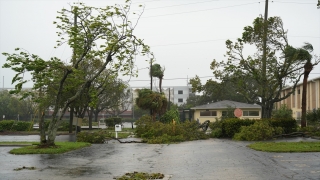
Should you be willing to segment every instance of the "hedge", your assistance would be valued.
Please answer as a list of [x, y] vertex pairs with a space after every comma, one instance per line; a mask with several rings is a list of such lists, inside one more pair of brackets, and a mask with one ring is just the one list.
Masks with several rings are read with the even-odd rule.
[[235, 135], [233, 134], [240, 132], [240, 131], [241, 126], [249, 126], [253, 124], [254, 124], [255, 120], [246, 119], [230, 118], [231, 119], [226, 119], [221, 122], [222, 133], [222, 137], [226, 137], [231, 138]]
[[295, 132], [297, 129], [297, 123], [295, 119], [261, 119], [253, 120], [247, 119], [229, 118], [231, 119], [226, 119], [221, 121], [222, 137], [225, 137], [232, 138], [235, 134], [240, 132], [241, 126], [250, 126], [254, 124], [254, 122], [259, 121], [266, 121], [269, 123], [271, 127], [275, 128], [280, 127], [282, 128], [284, 133], [288, 134], [289, 133]]
[[31, 122], [20, 121], [16, 122], [15, 120], [4, 120], [0, 121], [0, 131], [27, 131], [31, 129], [32, 129], [33, 125], [33, 123]]

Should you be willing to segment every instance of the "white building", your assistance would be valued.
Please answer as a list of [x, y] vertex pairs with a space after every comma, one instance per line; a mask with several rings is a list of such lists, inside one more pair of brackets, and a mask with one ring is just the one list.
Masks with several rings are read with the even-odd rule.
[[[185, 103], [186, 103], [187, 99], [189, 98], [190, 94], [193, 94], [190, 86], [164, 86], [166, 87], [162, 87], [163, 91], [163, 92], [168, 100], [168, 101], [173, 102], [173, 103], [178, 105], [179, 106]], [[145, 88], [148, 89], [151, 87], [131, 87], [131, 88], [133, 99], [136, 99], [138, 96], [137, 89], [141, 89]]]

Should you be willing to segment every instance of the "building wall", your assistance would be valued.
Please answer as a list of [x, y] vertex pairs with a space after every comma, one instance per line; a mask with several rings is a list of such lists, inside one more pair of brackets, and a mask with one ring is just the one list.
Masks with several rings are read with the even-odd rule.
[[191, 91], [190, 92], [190, 87], [188, 86], [176, 86], [174, 87], [173, 88], [174, 100], [173, 102], [179, 106], [185, 103], [189, 96]]
[[[200, 110], [198, 109], [194, 111], [194, 118], [195, 120], [199, 119], [200, 123], [202, 123], [207, 120], [210, 120], [210, 122], [214, 122], [218, 119], [222, 117], [222, 112], [228, 110], [226, 109], [210, 109], [210, 111], [215, 111], [217, 112], [217, 116], [200, 116], [200, 112], [202, 111], [206, 111], [203, 109]], [[261, 117], [261, 109], [243, 109], [239, 108], [243, 111], [259, 111], [259, 116], [242, 116], [238, 118], [242, 119], [260, 119]]]
[[[286, 99], [276, 103], [275, 106], [276, 109], [279, 109], [281, 105], [285, 104], [290, 108], [292, 109], [293, 113], [293, 118], [298, 119], [302, 118], [301, 117], [301, 113], [302, 99], [303, 83], [299, 83], [296, 88], [295, 92], [292, 94]], [[310, 79], [307, 84], [307, 91], [306, 96], [307, 94], [306, 105], [306, 110], [309, 111], [320, 108], [320, 103], [319, 105], [320, 99], [320, 78]], [[292, 87], [283, 90], [281, 94], [289, 92], [292, 90]]]

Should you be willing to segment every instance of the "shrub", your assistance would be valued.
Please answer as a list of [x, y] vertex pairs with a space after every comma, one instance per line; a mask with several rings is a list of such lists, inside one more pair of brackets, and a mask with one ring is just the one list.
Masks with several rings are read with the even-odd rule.
[[288, 108], [289, 107], [285, 104], [283, 104], [283, 106], [282, 104], [278, 110], [274, 110], [272, 113], [272, 118], [275, 119], [292, 119], [292, 110]]
[[17, 122], [13, 120], [4, 120], [0, 121], [0, 130], [5, 131], [29, 131], [27, 130], [32, 129], [33, 124], [31, 122], [19, 121]]
[[214, 138], [218, 138], [222, 137], [222, 122], [223, 120], [216, 119], [216, 121], [212, 122], [210, 122], [209, 127], [211, 130], [211, 132], [210, 137]]
[[198, 125], [196, 121], [187, 121], [182, 123], [176, 124], [175, 125], [171, 123], [164, 123], [157, 121], [152, 121], [152, 120], [151, 116], [144, 116], [137, 120], [136, 123], [136, 127], [135, 131], [137, 136], [142, 138], [142, 139], [148, 143], [163, 143], [178, 142], [191, 140], [204, 139], [208, 138], [208, 137], [204, 132], [200, 131], [199, 130]]
[[297, 123], [295, 119], [290, 118], [288, 119], [267, 119], [267, 121], [269, 121], [271, 126], [274, 128], [278, 127], [282, 127], [283, 128], [283, 132], [287, 134], [290, 133], [295, 132], [297, 131], [297, 127], [298, 127]]
[[33, 124], [32, 122], [28, 122], [20, 121], [15, 123], [14, 123], [11, 130], [14, 131], [29, 131], [31, 128], [32, 130]]
[[282, 128], [280, 127], [274, 128], [271, 126], [270, 125], [268, 121], [256, 121], [253, 125], [247, 126], [243, 126], [240, 128], [240, 132], [235, 134], [233, 138], [233, 139], [238, 140], [254, 141], [261, 140], [266, 140], [271, 138], [276, 134], [281, 134], [282, 132]]
[[107, 133], [103, 131], [98, 131], [94, 132], [81, 132], [77, 133], [77, 142], [81, 142], [96, 143], [104, 143], [107, 136]]
[[106, 124], [108, 127], [109, 128], [115, 128], [113, 127], [117, 124], [122, 124], [122, 118], [118, 117], [113, 117], [105, 119]]
[[241, 125], [242, 126], [249, 126], [253, 124], [254, 124], [255, 120], [246, 119], [230, 118], [232, 119], [228, 119], [221, 121], [222, 135], [224, 137], [232, 138], [236, 132], [237, 133], [240, 132]]
[[180, 122], [180, 118], [179, 113], [177, 109], [173, 109], [171, 110], [170, 110], [166, 112], [160, 117], [160, 121], [163, 123], [170, 123], [174, 120], [175, 120], [177, 124], [178, 123]]
[[216, 128], [212, 130], [210, 136], [210, 137], [214, 138], [218, 138], [222, 137], [222, 128]]
[[307, 112], [306, 117], [307, 121], [309, 122], [316, 123], [320, 123], [320, 108], [316, 109], [318, 110], [314, 109], [313, 111]]
[[13, 126], [13, 125], [15, 121], [13, 120], [3, 120], [1, 121], [0, 122], [0, 130], [5, 131], [10, 131]]

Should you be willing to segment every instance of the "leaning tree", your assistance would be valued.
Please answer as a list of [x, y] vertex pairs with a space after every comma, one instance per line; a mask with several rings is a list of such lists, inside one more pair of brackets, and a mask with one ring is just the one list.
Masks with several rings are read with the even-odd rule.
[[[53, 107], [53, 111], [48, 131], [48, 138], [40, 142], [44, 145], [49, 146], [55, 145], [55, 139], [57, 130], [64, 114], [70, 105], [78, 99], [84, 91], [88, 89], [96, 78], [107, 68], [116, 71], [121, 71], [126, 74], [130, 74], [134, 63], [135, 56], [139, 53], [143, 55], [149, 53], [149, 47], [134, 35], [134, 30], [141, 14], [136, 14], [137, 18], [135, 23], [129, 20], [131, 2], [127, 0], [124, 5], [118, 5], [102, 7], [95, 7], [87, 6], [82, 3], [75, 3], [71, 11], [63, 8], [59, 13], [58, 19], [55, 23], [58, 29], [57, 33], [60, 38], [56, 47], [60, 47], [63, 43], [67, 43], [73, 50], [73, 54], [70, 62], [66, 63], [55, 57], [48, 60], [45, 60], [24, 50], [16, 49], [17, 53], [3, 53], [7, 58], [7, 62], [3, 67], [12, 69], [17, 73], [12, 82], [16, 84], [14, 93], [18, 93], [22, 90], [22, 85], [28, 81], [23, 78], [23, 73], [30, 72], [34, 83], [33, 88], [34, 92], [39, 92], [38, 104], [41, 104], [41, 112], [49, 106]], [[73, 77], [83, 76], [85, 73], [81, 65], [84, 61], [101, 61], [102, 65], [95, 70], [88, 78], [82, 78], [78, 79]], [[77, 89], [75, 93], [67, 96], [66, 87], [70, 87], [70, 83], [66, 83], [70, 77], [75, 81], [73, 89]]]
[[[287, 51], [290, 47], [287, 36], [287, 31], [284, 30], [283, 23], [280, 17], [268, 17], [267, 26], [266, 59], [265, 58], [266, 69], [266, 73], [263, 73], [263, 52], [264, 46], [263, 42], [264, 36], [264, 29], [265, 23], [262, 17], [259, 17], [254, 20], [253, 25], [245, 27], [241, 38], [238, 38], [236, 42], [229, 40], [226, 41], [227, 53], [226, 52], [227, 61], [221, 61], [213, 60], [210, 67], [213, 71], [213, 73], [217, 79], [222, 80], [227, 79], [236, 85], [236, 91], [240, 94], [250, 103], [255, 103], [262, 106], [262, 118], [270, 118], [274, 103], [287, 98], [292, 94], [303, 73], [304, 64], [308, 59], [302, 56], [287, 56]], [[251, 46], [255, 47], [256, 51], [254, 54], [246, 56], [245, 47]], [[292, 91], [284, 95], [281, 95], [282, 89], [290, 84], [293, 84]], [[317, 64], [320, 60], [315, 58], [312, 64]]]

